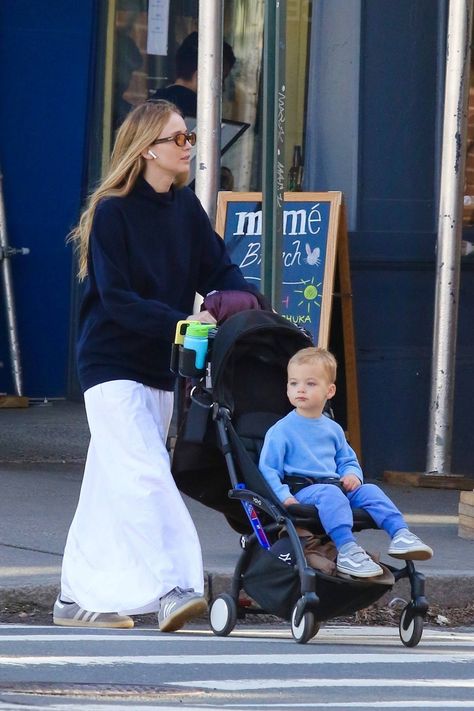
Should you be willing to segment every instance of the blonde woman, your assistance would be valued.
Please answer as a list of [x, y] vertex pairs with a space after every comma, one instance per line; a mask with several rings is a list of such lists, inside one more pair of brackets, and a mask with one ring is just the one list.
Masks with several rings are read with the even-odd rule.
[[[69, 533], [64, 554], [60, 594], [54, 606], [53, 621], [60, 626], [133, 627], [131, 615], [157, 611], [160, 630], [168, 632], [179, 628], [187, 621], [208, 609], [203, 593], [202, 555], [195, 527], [173, 480], [165, 445], [173, 407], [174, 377], [170, 371], [170, 352], [177, 322], [192, 314], [195, 291], [203, 295], [212, 290], [250, 290], [238, 268], [230, 262], [222, 240], [215, 234], [203, 208], [186, 183], [195, 134], [189, 132], [176, 106], [164, 101], [145, 103], [130, 112], [118, 132], [108, 175], [93, 194], [72, 236], [79, 255], [79, 277], [85, 285], [79, 320], [77, 362], [91, 436], [79, 502]], [[214, 323], [212, 315], [205, 310], [197, 316], [202, 322]]]

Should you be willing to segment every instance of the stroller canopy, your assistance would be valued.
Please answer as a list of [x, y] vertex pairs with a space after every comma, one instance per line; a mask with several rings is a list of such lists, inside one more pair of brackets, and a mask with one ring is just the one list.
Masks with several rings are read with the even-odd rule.
[[211, 373], [213, 396], [214, 401], [230, 409], [232, 413], [239, 414], [256, 411], [264, 411], [284, 414], [289, 411], [290, 405], [286, 397], [287, 364], [290, 357], [298, 350], [312, 345], [310, 337], [304, 332], [282, 317], [272, 312], [250, 310], [236, 314], [223, 323], [218, 329], [213, 346], [211, 364]]

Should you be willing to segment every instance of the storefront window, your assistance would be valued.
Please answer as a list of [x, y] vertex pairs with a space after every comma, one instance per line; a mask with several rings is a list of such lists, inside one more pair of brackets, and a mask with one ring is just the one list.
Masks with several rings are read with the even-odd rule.
[[[104, 152], [110, 153], [114, 133], [130, 109], [148, 99], [157, 90], [173, 84], [176, 78], [176, 51], [187, 37], [198, 29], [198, 0], [175, 0], [155, 4], [152, 0], [110, 0], [109, 6], [113, 24], [113, 32], [109, 32], [107, 52], [111, 63], [110, 80], [114, 88], [110, 93], [111, 106], [104, 127]], [[238, 191], [261, 190], [262, 73], [263, 43], [264, 0], [224, 0], [224, 39], [231, 47], [236, 60], [224, 84], [222, 115], [224, 119], [249, 124], [248, 128], [225, 154], [222, 163], [231, 174], [230, 188]], [[286, 136], [286, 165], [290, 168], [295, 145], [304, 146], [304, 123], [310, 7], [310, 0], [287, 0], [287, 105]], [[166, 36], [161, 36], [161, 46], [151, 46], [148, 28], [153, 19], [151, 13], [158, 8], [168, 10], [168, 27]]]

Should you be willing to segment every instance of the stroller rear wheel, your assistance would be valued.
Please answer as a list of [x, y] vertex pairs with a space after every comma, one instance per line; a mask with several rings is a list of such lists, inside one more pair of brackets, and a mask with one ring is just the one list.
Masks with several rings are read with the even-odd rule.
[[409, 618], [407, 618], [409, 605], [403, 609], [400, 617], [399, 628], [399, 632], [400, 638], [404, 645], [408, 647], [415, 647], [420, 641], [422, 636], [424, 623], [423, 616], [418, 614], [413, 615], [411, 621], [407, 623]]
[[304, 644], [306, 643], [317, 634], [320, 628], [320, 623], [316, 621], [313, 613], [309, 611], [304, 613], [299, 625], [296, 625], [295, 621], [296, 613], [296, 606], [295, 606], [292, 613], [291, 620], [291, 627], [292, 635], [296, 642], [300, 644]]
[[228, 636], [235, 626], [237, 618], [237, 606], [235, 601], [229, 594], [223, 593], [216, 598], [211, 605], [209, 618], [211, 628], [215, 635], [220, 636]]

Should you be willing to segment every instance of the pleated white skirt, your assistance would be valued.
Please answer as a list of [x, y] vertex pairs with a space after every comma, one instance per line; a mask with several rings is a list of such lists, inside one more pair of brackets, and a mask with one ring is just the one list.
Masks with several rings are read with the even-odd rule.
[[159, 598], [177, 586], [203, 592], [202, 555], [196, 529], [172, 477], [168, 452], [165, 445], [173, 407], [173, 393], [154, 389], [132, 381], [122, 380], [106, 382], [90, 388], [85, 394], [86, 410], [91, 436], [79, 501], [67, 539], [62, 566], [61, 593], [65, 599], [75, 601], [85, 609], [96, 612], [118, 612], [137, 614], [158, 610]]

